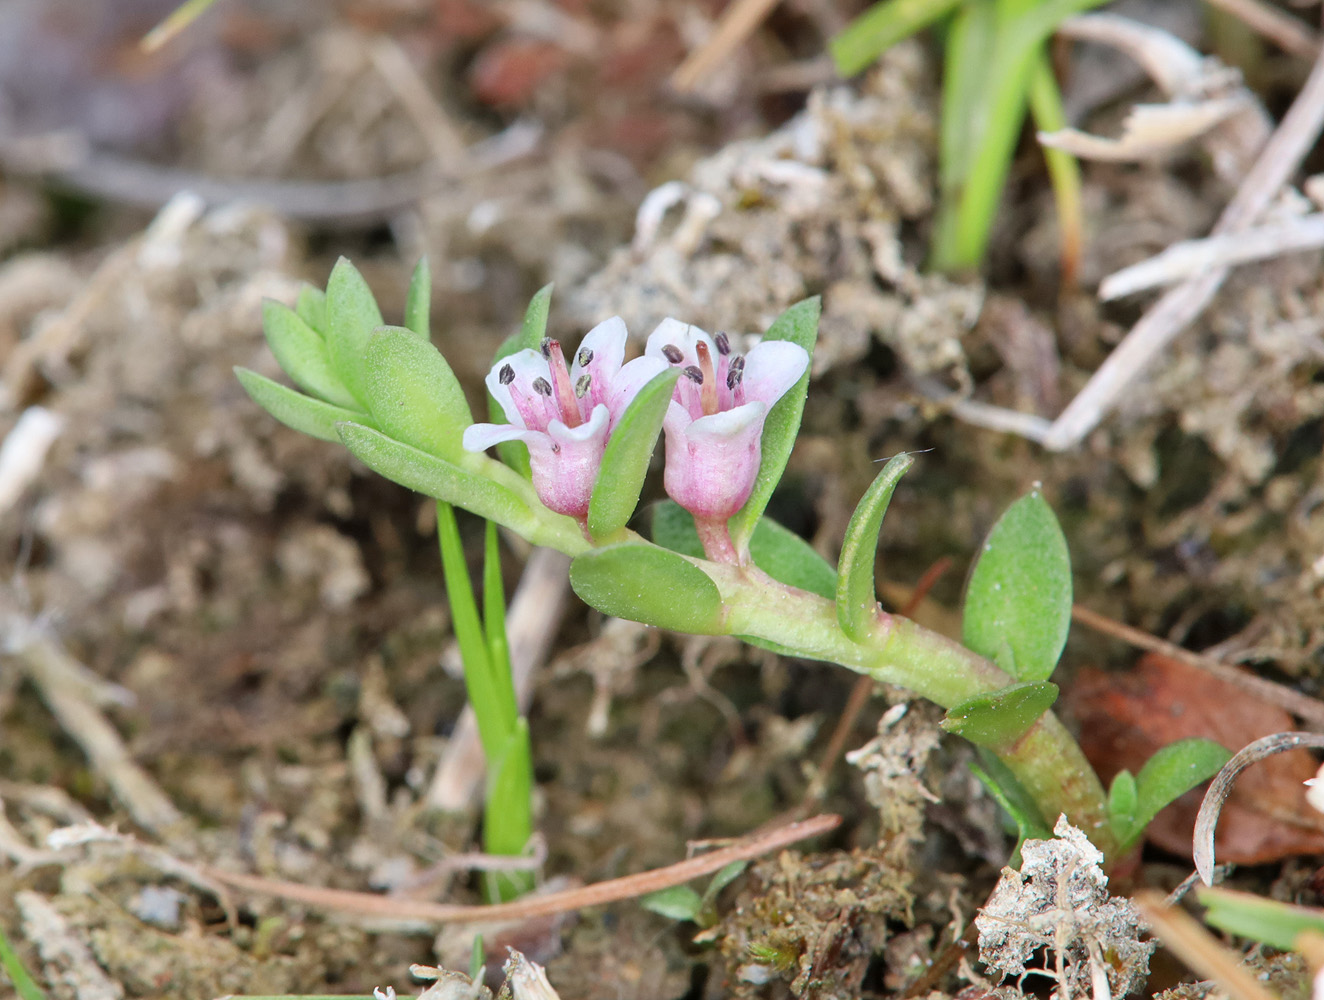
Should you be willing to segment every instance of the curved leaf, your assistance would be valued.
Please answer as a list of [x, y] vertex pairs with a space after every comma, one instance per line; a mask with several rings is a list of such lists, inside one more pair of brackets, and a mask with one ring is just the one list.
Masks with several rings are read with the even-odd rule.
[[1179, 797], [1215, 775], [1232, 756], [1226, 748], [1208, 739], [1192, 738], [1178, 741], [1162, 748], [1152, 755], [1136, 776], [1136, 794], [1135, 825], [1131, 838], [1138, 838], [1159, 811]]
[[336, 428], [339, 423], [346, 421], [366, 422], [369, 418], [367, 414], [333, 405], [298, 392], [246, 368], [236, 367], [234, 371], [241, 384], [253, 400], [275, 418], [289, 427], [319, 439], [335, 442], [340, 440]]
[[680, 369], [672, 368], [658, 374], [641, 389], [625, 410], [609, 438], [591, 496], [588, 517], [589, 530], [595, 539], [608, 539], [625, 526], [637, 507], [640, 494]]
[[455, 461], [465, 454], [461, 441], [464, 429], [473, 422], [464, 394], [451, 368], [437, 349], [411, 331], [397, 327], [382, 327], [373, 333], [366, 350], [364, 389], [367, 403], [378, 427], [393, 438], [426, 452]]
[[354, 455], [375, 471], [393, 481], [423, 494], [443, 500], [519, 531], [528, 527], [532, 513], [522, 499], [505, 487], [487, 478], [472, 474], [443, 459], [414, 448], [374, 429], [352, 421], [337, 425], [338, 436]]
[[418, 262], [412, 274], [405, 304], [404, 325], [421, 339], [430, 342], [431, 271], [428, 257], [424, 255]]
[[1036, 489], [1012, 504], [991, 530], [969, 578], [963, 615], [963, 641], [968, 648], [996, 662], [1005, 671], [1020, 680], [1044, 680], [1052, 674], [1064, 647], [1070, 625], [1072, 601], [1072, 579], [1066, 542], [1054, 513]]
[[333, 405], [354, 409], [358, 406], [357, 402], [332, 369], [327, 354], [327, 347], [323, 338], [294, 311], [281, 303], [268, 299], [263, 302], [263, 328], [268, 345], [284, 372], [299, 386], [307, 392]]
[[382, 316], [370, 289], [359, 272], [347, 258], [341, 257], [336, 263], [328, 280], [326, 295], [326, 321], [325, 336], [328, 347], [328, 356], [333, 369], [355, 398], [365, 402], [364, 368], [366, 351], [373, 330], [383, 325]]
[[728, 522], [733, 543], [739, 551], [747, 544], [753, 531], [784, 471], [799, 431], [811, 370], [821, 308], [821, 297], [815, 296], [792, 305], [777, 318], [764, 336], [764, 340], [783, 340], [798, 344], [809, 354], [810, 363], [801, 379], [773, 406], [767, 417], [762, 438], [760, 468], [752, 491], [744, 506]]
[[1052, 705], [1058, 696], [1058, 687], [1047, 680], [1012, 685], [965, 700], [950, 709], [941, 723], [943, 729], [961, 736], [980, 746], [999, 751], [1014, 745]]
[[295, 310], [298, 316], [320, 337], [325, 337], [327, 315], [326, 310], [326, 297], [324, 292], [310, 285], [306, 284], [301, 287], [296, 302]]
[[1129, 770], [1124, 769], [1116, 774], [1109, 790], [1108, 805], [1109, 822], [1115, 837], [1120, 845], [1129, 845], [1136, 834], [1136, 818], [1138, 803], [1136, 780]]
[[865, 642], [875, 621], [877, 606], [875, 564], [881, 525], [897, 483], [913, 463], [913, 457], [901, 452], [888, 461], [864, 495], [853, 513], [847, 528], [839, 562], [835, 595], [838, 622], [844, 633], [855, 642]]
[[648, 543], [621, 543], [591, 550], [577, 556], [570, 565], [570, 581], [575, 593], [588, 604], [605, 614], [676, 631], [694, 634], [723, 634], [723, 608], [718, 588], [700, 568], [674, 552]]

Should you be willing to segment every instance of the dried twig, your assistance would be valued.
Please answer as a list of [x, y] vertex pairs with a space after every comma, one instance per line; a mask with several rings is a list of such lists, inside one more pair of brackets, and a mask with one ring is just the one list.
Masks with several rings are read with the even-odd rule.
[[723, 13], [714, 32], [702, 47], [690, 54], [674, 72], [669, 82], [680, 93], [692, 92], [704, 76], [725, 59], [754, 32], [775, 6], [778, 0], [733, 0]]
[[[1075, 446], [1098, 425], [1105, 413], [1114, 407], [1136, 378], [1173, 339], [1203, 311], [1227, 276], [1227, 268], [1217, 268], [1177, 286], [1152, 305], [1051, 426], [1042, 443], [1051, 450], [1065, 450]], [[1214, 234], [1238, 232], [1249, 228], [1270, 204], [1313, 145], [1324, 123], [1324, 55], [1322, 51], [1301, 91], [1214, 227]]]
[[405, 111], [414, 122], [431, 149], [436, 165], [447, 174], [463, 173], [468, 167], [465, 142], [453, 122], [438, 103], [412, 63], [396, 41], [388, 36], [378, 36], [369, 44], [368, 50], [373, 66], [395, 93]]
[[1136, 647], [1165, 655], [1196, 667], [1220, 679], [1250, 692], [1265, 701], [1278, 706], [1298, 717], [1324, 729], [1324, 702], [1206, 655], [1189, 650], [1137, 628], [1121, 623], [1077, 603], [1072, 610], [1073, 620], [1085, 626], [1120, 639]]
[[1240, 773], [1253, 764], [1279, 753], [1303, 747], [1324, 748], [1324, 735], [1302, 732], [1287, 732], [1273, 735], [1256, 740], [1234, 755], [1214, 778], [1200, 808], [1194, 828], [1193, 851], [1196, 868], [1206, 885], [1213, 885], [1214, 853], [1214, 834], [1221, 809]]
[[842, 820], [838, 815], [826, 814], [745, 838], [731, 846], [660, 869], [649, 871], [542, 896], [531, 896], [508, 903], [470, 906], [386, 897], [382, 895], [314, 887], [206, 867], [205, 876], [236, 889], [266, 894], [320, 908], [388, 918], [421, 920], [436, 923], [479, 923], [522, 920], [602, 905], [655, 892], [715, 872], [733, 862], [749, 860], [836, 828]]
[[1164, 945], [1200, 976], [1214, 980], [1221, 989], [1234, 1000], [1277, 1000], [1242, 963], [1241, 957], [1221, 944], [1210, 933], [1185, 911], [1165, 906], [1161, 893], [1149, 890], [1136, 894], [1134, 901]]

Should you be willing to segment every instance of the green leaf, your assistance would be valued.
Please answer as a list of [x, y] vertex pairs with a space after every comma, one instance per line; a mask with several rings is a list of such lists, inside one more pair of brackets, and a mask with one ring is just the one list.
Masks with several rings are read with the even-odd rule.
[[497, 526], [490, 520], [485, 522], [485, 541], [483, 575], [483, 618], [487, 652], [495, 683], [502, 701], [501, 709], [508, 729], [519, 714], [513, 679], [506, 626], [506, 606], [500, 559]]
[[851, 76], [867, 68], [886, 49], [935, 22], [959, 4], [961, 0], [887, 0], [873, 4], [829, 42], [829, 49], [839, 73], [845, 76]]
[[853, 513], [847, 528], [840, 557], [835, 593], [838, 623], [848, 637], [858, 643], [866, 642], [876, 620], [877, 600], [875, 565], [881, 525], [897, 483], [913, 463], [913, 458], [904, 452], [889, 460], [864, 495]]
[[424, 255], [418, 262], [412, 274], [405, 305], [404, 325], [424, 341], [431, 342], [430, 329], [431, 275], [428, 257]]
[[680, 369], [672, 368], [662, 372], [649, 381], [632, 400], [609, 437], [590, 500], [588, 519], [590, 533], [598, 540], [609, 539], [624, 527], [636, 509], [641, 491]]
[[1059, 688], [1047, 680], [1016, 684], [963, 701], [949, 710], [941, 724], [946, 731], [962, 736], [977, 745], [1000, 751], [1013, 746], [1055, 702]]
[[324, 292], [310, 285], [305, 284], [301, 287], [296, 302], [295, 310], [298, 316], [320, 337], [324, 338], [327, 323], [326, 304], [326, 297]]
[[[489, 775], [484, 813], [484, 849], [488, 854], [518, 856], [524, 851], [532, 834], [532, 802], [533, 780], [531, 751], [527, 721], [519, 717], [502, 752], [496, 760], [489, 763]], [[492, 896], [503, 901], [515, 898], [532, 888], [534, 883], [533, 873], [529, 871], [489, 873], [488, 883], [493, 889]]]
[[750, 541], [750, 556], [756, 566], [779, 582], [831, 599], [836, 589], [836, 572], [828, 562], [803, 538], [766, 516], [759, 519]]
[[[523, 349], [538, 350], [545, 336], [553, 284], [548, 284], [538, 291], [531, 300], [526, 312], [520, 332], [509, 337], [499, 346], [492, 364]], [[497, 444], [497, 452], [504, 463], [527, 479], [531, 479], [531, 470], [527, 447], [522, 441], [510, 441]], [[489, 420], [494, 423], [508, 423], [508, 418], [493, 396], [488, 392]]]
[[445, 460], [406, 445], [370, 427], [351, 421], [336, 425], [338, 436], [354, 455], [375, 471], [393, 481], [421, 493], [462, 507], [476, 514], [520, 531], [528, 527], [532, 514], [527, 504], [507, 488], [486, 477], [475, 475]]
[[330, 363], [342, 382], [357, 399], [366, 402], [364, 366], [367, 348], [372, 332], [383, 325], [383, 319], [371, 291], [359, 272], [347, 258], [341, 257], [334, 267], [328, 281], [326, 296], [327, 325], [325, 331]]
[[4, 933], [0, 930], [0, 968], [4, 969], [20, 1000], [45, 1000], [46, 996], [28, 971], [18, 954], [14, 950]]
[[746, 545], [774, 490], [781, 478], [798, 434], [809, 381], [821, 307], [821, 298], [815, 296], [792, 305], [777, 318], [764, 336], [765, 341], [783, 340], [798, 344], [809, 354], [810, 362], [803, 376], [772, 408], [767, 417], [762, 438], [760, 469], [750, 496], [743, 507], [730, 520], [728, 526], [734, 544], [739, 551]]
[[[803, 539], [770, 518], [764, 517], [759, 520], [750, 543], [750, 554], [754, 564], [778, 582], [829, 598], [835, 593], [836, 576], [830, 564]], [[672, 500], [667, 500], [653, 506], [652, 536], [655, 543], [673, 551], [698, 559], [706, 558], [691, 515]], [[747, 640], [768, 648], [772, 648], [756, 640]]]
[[1005, 671], [1020, 680], [1045, 680], [1052, 674], [1065, 644], [1071, 620], [1072, 586], [1069, 556], [1064, 536], [1053, 513], [1037, 489], [1013, 503], [994, 526], [983, 547], [968, 582], [963, 619], [963, 641], [968, 648], [996, 662]]
[[733, 861], [714, 874], [703, 894], [702, 900], [705, 907], [712, 903], [724, 888], [736, 879], [747, 868], [749, 861]]
[[1159, 811], [1179, 797], [1215, 775], [1231, 757], [1230, 752], [1219, 744], [1207, 739], [1193, 738], [1174, 742], [1153, 754], [1135, 777], [1137, 800], [1132, 839], [1138, 838]]
[[1018, 869], [1020, 862], [1020, 846], [1026, 839], [1051, 840], [1053, 835], [1034, 800], [1018, 781], [1012, 771], [991, 751], [984, 748], [978, 748], [979, 764], [972, 762], [968, 765], [971, 771], [1012, 819], [1018, 831], [1018, 844], [1008, 865]]
[[333, 405], [356, 410], [359, 404], [331, 368], [327, 355], [327, 347], [322, 337], [292, 310], [278, 302], [268, 299], [263, 302], [263, 327], [267, 342], [282, 369], [293, 381], [307, 392]]
[[435, 347], [402, 327], [383, 327], [374, 332], [367, 346], [364, 387], [366, 399], [378, 427], [390, 436], [417, 449], [457, 462], [466, 454], [462, 445], [462, 433], [473, 421], [461, 387], [449, 365]]
[[279, 421], [294, 429], [323, 440], [335, 442], [340, 440], [336, 430], [337, 424], [346, 421], [366, 423], [369, 419], [367, 414], [333, 405], [295, 391], [246, 368], [236, 367], [234, 371], [245, 390], [254, 401]]
[[1119, 844], [1126, 845], [1130, 844], [1137, 833], [1136, 815], [1138, 806], [1138, 800], [1136, 780], [1129, 770], [1123, 769], [1114, 778], [1109, 791], [1108, 810], [1110, 825]]
[[1299, 906], [1229, 889], [1200, 886], [1196, 890], [1197, 898], [1206, 909], [1204, 921], [1230, 934], [1262, 942], [1276, 949], [1287, 951], [1295, 948], [1297, 939], [1302, 932], [1324, 933], [1324, 910]]
[[671, 920], [696, 922], [703, 905], [703, 900], [695, 890], [687, 886], [674, 886], [641, 897], [639, 903], [645, 909]]
[[589, 605], [605, 614], [675, 631], [696, 634], [724, 634], [722, 601], [717, 587], [701, 569], [674, 552], [646, 543], [621, 543], [591, 550], [577, 556], [570, 565], [570, 582], [576, 594]]

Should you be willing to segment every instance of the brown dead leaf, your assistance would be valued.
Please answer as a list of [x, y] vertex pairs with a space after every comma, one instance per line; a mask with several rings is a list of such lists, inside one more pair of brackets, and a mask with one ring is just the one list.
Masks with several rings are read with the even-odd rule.
[[[1174, 741], [1195, 736], [1212, 739], [1234, 752], [1258, 738], [1295, 728], [1289, 713], [1183, 662], [1153, 653], [1145, 655], [1130, 674], [1116, 674], [1090, 669], [1081, 672], [1067, 698], [1067, 710], [1080, 722], [1083, 750], [1106, 783], [1123, 767], [1136, 774], [1153, 752]], [[1291, 856], [1324, 852], [1324, 818], [1306, 805], [1303, 782], [1313, 776], [1318, 765], [1305, 750], [1281, 754], [1254, 766], [1238, 783], [1223, 810], [1215, 840], [1218, 860], [1245, 864], [1270, 862]], [[1190, 858], [1194, 821], [1203, 793], [1203, 787], [1178, 800], [1159, 814], [1147, 831], [1147, 840], [1168, 851]]]

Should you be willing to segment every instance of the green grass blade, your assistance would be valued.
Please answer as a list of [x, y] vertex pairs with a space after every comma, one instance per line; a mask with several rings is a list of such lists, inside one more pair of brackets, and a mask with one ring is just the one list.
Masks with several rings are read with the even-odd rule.
[[437, 501], [438, 534], [447, 598], [451, 611], [453, 628], [462, 656], [466, 690], [477, 719], [480, 738], [489, 767], [494, 767], [509, 738], [500, 696], [495, 687], [483, 629], [472, 587], [453, 507], [443, 501]]
[[4, 969], [21, 1000], [46, 1000], [46, 995], [37, 984], [18, 955], [13, 949], [4, 933], [0, 929], [0, 964]]
[[[520, 718], [509, 736], [499, 758], [489, 762], [489, 779], [487, 785], [487, 800], [484, 815], [484, 849], [488, 854], [518, 856], [524, 851], [532, 834], [532, 797], [533, 781], [531, 752], [527, 722]], [[502, 900], [508, 900], [530, 890], [534, 883], [533, 872], [488, 873], [489, 896]]]
[[488, 659], [493, 675], [493, 685], [501, 698], [501, 708], [505, 718], [507, 730], [513, 729], [519, 714], [513, 682], [506, 625], [506, 603], [501, 570], [497, 526], [493, 521], [486, 521], [483, 579], [483, 616]]
[[829, 41], [829, 49], [839, 73], [846, 76], [853, 75], [867, 68], [883, 51], [936, 21], [956, 7], [962, 0], [889, 0], [875, 4], [855, 19], [840, 33]]
[[[1078, 160], [1065, 150], [1048, 147], [1042, 147], [1057, 210], [1060, 246], [1061, 282], [1068, 287], [1075, 285], [1082, 250], [1084, 225], [1081, 169]], [[1047, 52], [1039, 51], [1032, 70], [1029, 91], [1030, 110], [1037, 130], [1041, 132], [1054, 132], [1067, 127], [1067, 122], [1059, 88]]]

